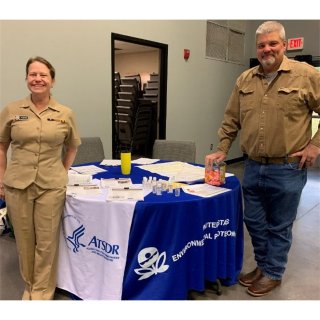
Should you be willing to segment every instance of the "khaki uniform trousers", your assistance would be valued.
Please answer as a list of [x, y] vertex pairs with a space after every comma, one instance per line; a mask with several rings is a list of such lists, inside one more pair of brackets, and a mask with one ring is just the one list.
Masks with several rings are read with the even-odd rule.
[[34, 184], [22, 190], [5, 186], [5, 195], [8, 212], [13, 226], [18, 252], [20, 266], [20, 270], [22, 277], [25, 282], [25, 288], [22, 299], [25, 300], [48, 300], [53, 299], [56, 286], [57, 261], [59, 242], [60, 223], [66, 195], [66, 188], [50, 189], [44, 189]]

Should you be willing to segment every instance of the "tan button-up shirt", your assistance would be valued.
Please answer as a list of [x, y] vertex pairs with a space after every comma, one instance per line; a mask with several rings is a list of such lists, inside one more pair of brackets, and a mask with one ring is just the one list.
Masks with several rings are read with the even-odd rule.
[[71, 109], [60, 104], [51, 98], [48, 107], [40, 113], [38, 113], [30, 98], [30, 96], [22, 100], [14, 102], [6, 106], [2, 111], [0, 115], [0, 142], [11, 143], [11, 160], [7, 167], [4, 177], [4, 184], [20, 189], [24, 189], [33, 182], [43, 188], [56, 188], [65, 186], [68, 180], [67, 173], [63, 165], [61, 156], [63, 146], [77, 147], [81, 142], [76, 126], [74, 114]]
[[250, 69], [242, 73], [238, 79], [228, 103], [222, 125], [218, 132], [220, 141], [217, 149], [226, 153], [229, 151], [231, 144], [236, 137], [240, 129], [240, 145], [242, 152], [251, 156], [282, 157], [301, 150], [310, 142], [320, 148], [320, 128], [312, 138], [311, 135], [311, 126], [312, 112], [320, 113], [320, 73], [311, 65], [288, 59], [285, 55], [283, 61], [274, 80], [269, 85], [259, 66]]

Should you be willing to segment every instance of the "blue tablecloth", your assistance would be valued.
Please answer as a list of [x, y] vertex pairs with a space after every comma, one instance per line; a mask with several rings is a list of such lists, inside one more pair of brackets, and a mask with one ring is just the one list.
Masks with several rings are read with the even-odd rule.
[[[212, 281], [219, 279], [226, 285], [231, 285], [235, 283], [242, 267], [243, 259], [243, 234], [242, 195], [239, 181], [235, 176], [227, 177], [225, 187], [232, 190], [210, 198], [203, 198], [187, 194], [182, 191], [180, 197], [165, 193], [160, 196], [149, 194], [144, 201], [137, 202], [135, 209], [130, 233], [126, 267], [124, 276], [122, 298], [131, 300], [186, 299], [189, 290], [203, 291], [205, 287], [205, 280]], [[134, 183], [141, 183], [143, 176], [155, 176], [133, 165], [130, 177]], [[96, 175], [95, 178], [108, 177], [122, 178], [119, 165], [115, 167], [108, 167], [108, 172]]]
[[[243, 234], [242, 195], [239, 180], [234, 176], [226, 178], [226, 184], [222, 186], [232, 190], [210, 198], [201, 198], [197, 196], [186, 194], [182, 191], [178, 198], [174, 194], [164, 193], [160, 196], [151, 193], [136, 204], [130, 231], [127, 257], [123, 280], [122, 299], [157, 300], [173, 300], [186, 299], [190, 290], [204, 291], [205, 287], [205, 280], [214, 281], [219, 278], [225, 285], [231, 285], [235, 283], [242, 267], [243, 257]], [[133, 183], [141, 183], [144, 176], [156, 176], [160, 178], [165, 178], [155, 174], [151, 174], [141, 169], [136, 165], [132, 165], [132, 170], [130, 177]], [[109, 171], [94, 176], [94, 178], [118, 178], [122, 177], [120, 166], [107, 167], [99, 166]]]

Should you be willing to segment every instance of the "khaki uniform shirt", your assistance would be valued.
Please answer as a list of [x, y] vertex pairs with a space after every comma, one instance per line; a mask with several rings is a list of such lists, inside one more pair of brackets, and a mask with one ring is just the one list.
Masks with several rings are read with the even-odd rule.
[[6, 106], [2, 111], [0, 115], [0, 142], [11, 143], [11, 160], [7, 167], [4, 177], [4, 184], [14, 188], [23, 189], [33, 183], [43, 188], [55, 188], [64, 187], [68, 180], [68, 176], [62, 162], [62, 150], [63, 146], [77, 147], [81, 143], [79, 135], [76, 127], [75, 118], [72, 110], [60, 104], [51, 98], [48, 107], [39, 114], [36, 108], [29, 97], [22, 100], [14, 102]]
[[[218, 132], [220, 141], [217, 149], [227, 154], [239, 130], [241, 130], [240, 139], [241, 152], [254, 157], [283, 157], [303, 149], [310, 142], [311, 136], [311, 126], [312, 112], [320, 113], [320, 73], [313, 67], [305, 63], [291, 60], [284, 56], [283, 61], [278, 70], [278, 74], [269, 85], [259, 65], [242, 73], [238, 79], [228, 103], [222, 125]], [[311, 143], [320, 147], [320, 128], [312, 138]]]

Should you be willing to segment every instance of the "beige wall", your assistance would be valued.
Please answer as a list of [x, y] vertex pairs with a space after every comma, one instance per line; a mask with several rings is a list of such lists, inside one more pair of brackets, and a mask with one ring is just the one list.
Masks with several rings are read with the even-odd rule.
[[[195, 140], [197, 147], [197, 161], [202, 164], [206, 154], [210, 152], [210, 144], [217, 145], [217, 131], [222, 119], [225, 106], [237, 77], [249, 65], [241, 66], [205, 58], [206, 20], [161, 20], [123, 21], [119, 20], [47, 21], [18, 21], [0, 21], [1, 50], [0, 55], [0, 103], [1, 107], [9, 102], [27, 95], [24, 70], [27, 59], [34, 55], [42, 55], [52, 62], [57, 71], [56, 85], [53, 91], [55, 98], [75, 111], [82, 136], [101, 136], [104, 145], [106, 157], [111, 157], [111, 105], [112, 101], [111, 86], [111, 32], [163, 43], [168, 45], [167, 129], [167, 139]], [[256, 21], [247, 21], [246, 62], [251, 57], [254, 46], [254, 40], [251, 27]], [[242, 156], [236, 141], [228, 158]], [[189, 61], [183, 60], [183, 51], [186, 47], [191, 52]], [[304, 21], [296, 21], [303, 34]], [[320, 32], [313, 33], [315, 38]]]

